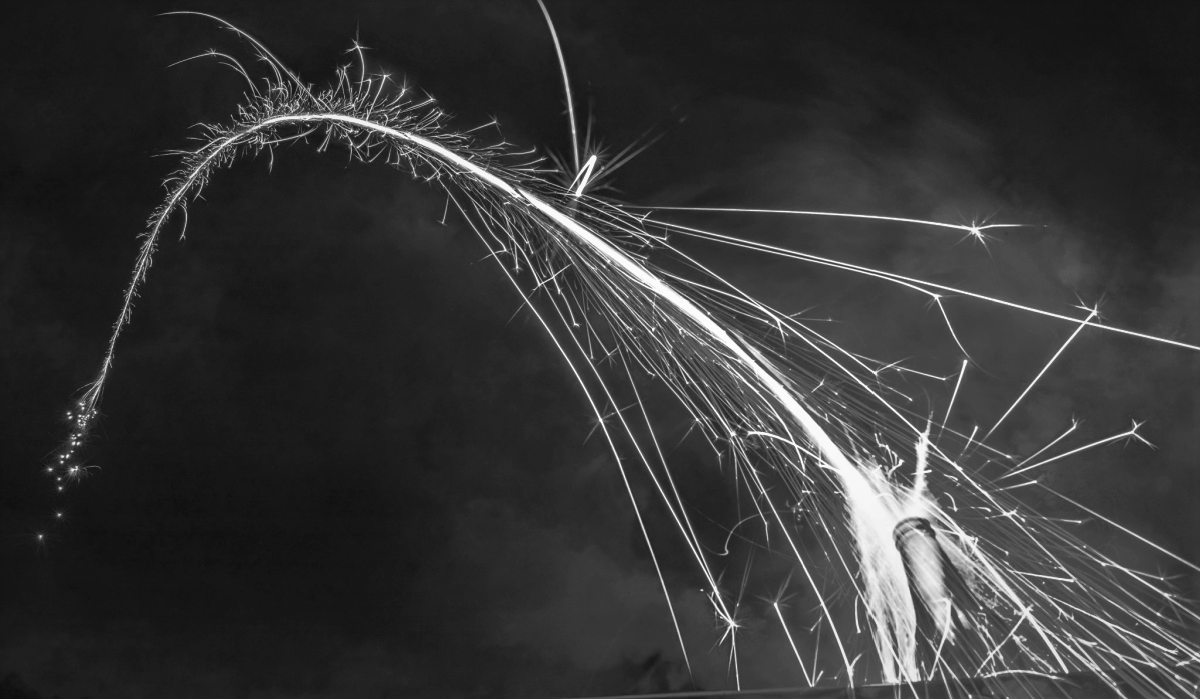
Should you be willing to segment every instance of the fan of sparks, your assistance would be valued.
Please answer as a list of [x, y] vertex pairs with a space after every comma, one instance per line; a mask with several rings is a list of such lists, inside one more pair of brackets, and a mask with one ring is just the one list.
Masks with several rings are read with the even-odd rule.
[[[47, 468], [60, 490], [86, 472], [79, 454], [95, 419], [119, 338], [169, 218], [185, 212], [213, 175], [241, 159], [295, 141], [345, 150], [361, 162], [382, 162], [440, 186], [569, 363], [624, 480], [648, 545], [652, 542], [629, 480], [636, 469], [653, 486], [704, 581], [734, 682], [740, 688], [740, 598], [722, 587], [716, 542], [704, 542], [637, 389], [649, 376], [673, 393], [730, 472], [775, 556], [789, 560], [791, 584], [766, 606], [785, 633], [800, 677], [810, 686], [987, 678], [1037, 692], [1035, 681], [1091, 672], [1120, 692], [1188, 696], [1200, 690], [1200, 653], [1192, 637], [1199, 617], [1162, 578], [1129, 569], [1082, 544], [1064, 521], [1040, 515], [1016, 501], [1013, 489], [1037, 487], [1041, 466], [1119, 440], [1142, 440], [1136, 428], [1068, 450], [1070, 430], [1035, 454], [1019, 460], [986, 447], [988, 433], [964, 435], [946, 427], [969, 361], [938, 379], [953, 390], [940, 416], [917, 415], [880, 378], [889, 366], [841, 348], [808, 323], [757, 302], [670, 242], [697, 238], [876, 279], [926, 296], [941, 312], [946, 333], [959, 340], [941, 302], [949, 294], [1073, 323], [1075, 331], [995, 425], [1005, 419], [1081, 330], [1091, 327], [1180, 346], [1182, 353], [1200, 348], [1102, 325], [1091, 308], [1074, 318], [879, 270], [672, 223], [664, 209], [631, 208], [593, 194], [597, 184], [631, 153], [606, 162], [585, 148], [555, 169], [534, 155], [453, 131], [435, 103], [366, 70], [361, 47], [326, 90], [305, 83], [252, 37], [226, 24], [249, 44], [270, 75], [256, 80], [232, 55], [209, 52], [246, 78], [245, 100], [228, 124], [204, 126], [199, 148], [178, 152], [182, 165], [166, 182], [166, 199], [152, 215], [98, 376], [70, 411], [71, 435]], [[981, 238], [988, 227], [830, 212], [776, 212], [788, 215], [880, 219], [953, 228]], [[659, 570], [662, 589], [685, 658], [687, 651], [670, 588]], [[810, 609], [782, 604], [790, 592], [812, 602]], [[808, 533], [801, 539], [794, 514], [802, 509]], [[631, 395], [635, 406], [613, 410]]]

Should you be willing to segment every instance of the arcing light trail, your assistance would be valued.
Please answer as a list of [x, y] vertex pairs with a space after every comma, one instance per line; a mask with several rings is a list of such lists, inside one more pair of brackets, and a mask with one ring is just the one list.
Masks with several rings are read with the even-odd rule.
[[[566, 189], [539, 178], [535, 163], [515, 161], [502, 145], [481, 147], [450, 129], [432, 100], [411, 101], [384, 78], [342, 67], [333, 86], [316, 93], [256, 41], [230, 26], [249, 42], [274, 75], [262, 91], [238, 62], [229, 59], [251, 88], [230, 125], [205, 127], [205, 144], [182, 154], [182, 167], [168, 180], [166, 201], [152, 214], [99, 374], [71, 412], [72, 434], [48, 469], [61, 486], [81, 473], [78, 452], [93, 424], [117, 345], [168, 218], [198, 196], [213, 174], [244, 156], [286, 142], [317, 140], [322, 151], [337, 142], [364, 163], [379, 159], [442, 186], [571, 366], [621, 472], [674, 619], [676, 608], [629, 481], [629, 465], [643, 468], [701, 573], [740, 688], [740, 603], [729, 600], [696, 526], [681, 482], [669, 467], [638, 389], [637, 371], [657, 378], [681, 402], [751, 495], [750, 501], [767, 538], [775, 537], [803, 580], [810, 611], [773, 609], [808, 684], [827, 678], [848, 684], [990, 677], [1036, 692], [1018, 673], [1055, 677], [1086, 671], [1150, 694], [1190, 695], [1200, 686], [1200, 651], [1186, 634], [1200, 617], [1171, 592], [1163, 579], [1130, 570], [1090, 550], [1058, 522], [1021, 506], [983, 472], [947, 455], [974, 442], [946, 428], [954, 397], [932, 440], [934, 423], [888, 398], [899, 394], [878, 379], [889, 366], [847, 351], [799, 321], [754, 300], [649, 230], [648, 225], [862, 274], [917, 290], [939, 302], [946, 291], [1078, 324], [1198, 350], [1195, 346], [1107, 326], [880, 271], [651, 219], [586, 193], [595, 154], [584, 164], [574, 143], [575, 180]], [[1010, 476], [1121, 438], [1140, 438], [1134, 429], [1014, 471]], [[932, 224], [980, 235], [985, 228], [853, 214], [792, 212]], [[816, 545], [799, 537], [797, 527], [783, 518], [802, 504]], [[632, 391], [643, 421], [627, 419], [618, 394]], [[651, 260], [659, 255], [691, 270], [688, 275], [668, 271]], [[814, 661], [805, 665], [797, 643], [814, 647]], [[676, 618], [675, 630], [687, 659], [687, 643]], [[615, 381], [601, 366], [622, 368]], [[826, 585], [851, 595], [825, 596]], [[967, 365], [963, 362], [954, 391], [956, 397]], [[832, 639], [829, 649], [813, 639]]]
[[839, 212], [751, 208], [703, 207], [657, 206], [635, 208], [649, 208], [661, 211], [679, 211], [721, 213], [790, 215], [812, 217], [826, 217], [871, 220], [893, 223], [908, 223], [924, 226], [959, 230], [980, 241], [984, 240], [984, 231], [1005, 228], [1032, 228], [1026, 224], [958, 224], [902, 217]]

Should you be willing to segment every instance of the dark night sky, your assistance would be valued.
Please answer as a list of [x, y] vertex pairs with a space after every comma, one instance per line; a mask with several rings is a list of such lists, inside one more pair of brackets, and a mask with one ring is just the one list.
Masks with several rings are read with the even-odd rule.
[[[187, 242], [166, 239], [118, 352], [89, 461], [103, 467], [65, 501], [68, 520], [42, 549], [31, 538], [57, 503], [37, 468], [65, 434], [60, 415], [97, 369], [144, 224], [174, 163], [160, 153], [185, 146], [193, 123], [225, 120], [241, 95], [237, 77], [209, 61], [170, 65], [213, 46], [240, 52], [239, 44], [201, 17], [156, 17], [162, 9], [204, 9], [247, 29], [308, 80], [324, 84], [357, 32], [375, 65], [435, 95], [465, 129], [495, 118], [514, 145], [563, 150], [568, 142], [554, 50], [534, 1], [240, 4], [32, 4], [4, 21], [0, 95], [0, 669], [46, 695], [586, 695], [688, 688], [660, 590], [616, 470], [562, 361], [469, 229], [442, 217], [443, 193], [382, 165], [348, 164], [344, 152], [293, 147], [220, 173], [191, 211]], [[1200, 10], [1180, 5], [903, 4], [549, 2], [581, 106], [591, 105], [599, 135], [618, 148], [650, 129], [663, 137], [617, 175], [618, 197], [636, 203], [824, 209], [960, 221], [976, 216], [1047, 225], [999, 235], [990, 250], [918, 227], [694, 214], [679, 219], [1061, 311], [1103, 299], [1107, 323], [1200, 343], [1200, 53], [1195, 50]], [[1072, 416], [1087, 419], [1076, 445], [1124, 430], [1135, 417], [1159, 449], [1108, 447], [1050, 470], [1046, 480], [1187, 558], [1200, 561], [1197, 402], [1200, 354], [1088, 330], [995, 437], [997, 447], [1027, 454], [1063, 430]], [[698, 245], [690, 250], [778, 308], [838, 318], [832, 334], [859, 351], [948, 374], [961, 356], [923, 300], [868, 281]], [[994, 421], [1072, 328], [960, 300], [947, 306], [975, 360], [955, 410], [958, 429]], [[730, 683], [697, 575], [659, 511], [648, 509], [702, 688]], [[670, 455], [705, 511], [727, 519], [736, 505], [713, 457], [691, 439]], [[795, 685], [799, 678], [764, 631], [745, 669], [751, 686]], [[1184, 571], [1095, 525], [1080, 536], [1112, 555], [1170, 574]], [[686, 417], [668, 406], [658, 415], [664, 445], [683, 438]], [[1178, 579], [1186, 593], [1200, 595], [1195, 576]]]

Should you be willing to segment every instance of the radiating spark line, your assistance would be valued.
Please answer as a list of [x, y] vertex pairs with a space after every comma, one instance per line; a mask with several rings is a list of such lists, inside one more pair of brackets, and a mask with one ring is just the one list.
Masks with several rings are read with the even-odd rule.
[[970, 449], [975, 437], [978, 432], [978, 425], [975, 425], [963, 449], [960, 453], [960, 459], [967, 454]]
[[776, 613], [800, 668], [809, 687], [813, 687], [814, 683], [799, 653], [789, 629], [783, 616], [778, 602], [771, 602]]
[[980, 442], [985, 442], [1020, 403], [1051, 366], [1085, 327], [1090, 320], [1098, 315], [1098, 309], [1094, 308], [1089, 310], [1089, 314], [1050, 359], [1038, 374], [1029, 383], [1024, 390], [984, 436]]
[[237, 35], [247, 40], [263, 58], [275, 75], [275, 85], [284, 84], [283, 75], [288, 77], [288, 82], [316, 102], [320, 103], [316, 95], [300, 80], [298, 76], [286, 68], [285, 64], [281, 61], [263, 44], [250, 34], [221, 18], [204, 12], [183, 10], [163, 12], [159, 16], [190, 15], [204, 17], [216, 22]]
[[1079, 583], [1075, 578], [1059, 577], [1022, 571], [1013, 570], [1013, 573], [1023, 576], [1052, 580], [1069, 583]]
[[977, 225], [953, 224], [935, 221], [900, 217], [837, 212], [749, 208], [688, 207], [680, 206], [638, 206], [633, 208], [660, 211], [687, 211], [698, 212], [770, 214], [846, 218], [872, 220], [899, 223], [908, 223], [959, 230], [978, 237], [982, 231], [997, 228], [1033, 228], [1042, 226], [1026, 224], [997, 224]]
[[950, 416], [964, 376], [968, 363], [968, 359], [963, 359], [961, 366], [952, 395], [945, 414], [939, 429], [938, 439], [940, 439], [945, 428], [949, 421]]
[[574, 171], [580, 173], [580, 151], [578, 143], [577, 126], [568, 72], [566, 67], [565, 60], [555, 27], [547, 8], [542, 0], [537, 1], [547, 23], [555, 48], [561, 73], [568, 111]]
[[579, 172], [571, 183], [569, 188], [574, 186], [573, 196], [577, 198], [583, 195], [591, 181], [593, 170], [597, 162], [597, 156], [593, 153], [588, 159], [585, 165]]
[[942, 301], [942, 295], [934, 295], [933, 299], [940, 311], [953, 340], [957, 346], [970, 361], [970, 355], [965, 348], [959, 339]]
[[1032, 480], [1009, 486], [1003, 487], [996, 490], [1003, 492], [1012, 491], [1017, 489], [1039, 484], [1040, 483], [1037, 479]]
[[1125, 439], [1133, 438], [1153, 448], [1151, 443], [1137, 433], [1137, 429], [1143, 424], [1134, 421], [1133, 426], [1130, 430], [1096, 441], [1061, 454], [1006, 474], [1003, 478], [1010, 478], [1034, 469], [1092, 448]]
[[1077, 429], [1081, 422], [1072, 417], [1071, 425], [1068, 429], [1034, 453], [1017, 464], [1014, 468], [1019, 468], [1043, 453], [1052, 447]]
[[239, 61], [234, 57], [224, 53], [210, 49], [201, 54], [187, 58], [168, 64], [166, 68], [172, 68], [187, 62], [201, 58], [221, 58], [223, 64], [231, 68], [245, 79], [253, 95], [260, 96], [257, 86]]

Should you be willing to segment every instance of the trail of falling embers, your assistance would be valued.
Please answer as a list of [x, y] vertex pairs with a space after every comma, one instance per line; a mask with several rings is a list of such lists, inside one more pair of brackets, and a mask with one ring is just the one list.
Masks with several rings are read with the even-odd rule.
[[[244, 76], [250, 88], [229, 125], [204, 127], [202, 147], [178, 153], [183, 163], [168, 181], [165, 202], [152, 215], [98, 375], [71, 410], [72, 434], [47, 468], [60, 490], [87, 471], [79, 459], [113, 366], [113, 355], [168, 219], [186, 209], [218, 170], [283, 143], [314, 142], [321, 152], [336, 144], [363, 162], [381, 161], [441, 185], [571, 366], [619, 468], [657, 570], [658, 557], [629, 482], [631, 468], [644, 470], [705, 581], [736, 684], [741, 685], [737, 649], [743, 621], [736, 602], [723, 590], [713, 551], [698, 533], [680, 481], [667, 463], [636, 385], [638, 374], [654, 376], [677, 398], [750, 495], [755, 514], [778, 554], [789, 558], [812, 601], [811, 613], [770, 604], [807, 684], [914, 683], [930, 679], [988, 679], [1009, 691], [1041, 692], [1047, 681], [1082, 672], [1097, 674], [1117, 691], [1192, 696], [1200, 683], [1200, 653], [1187, 634], [1200, 617], [1176, 596], [1163, 578], [1133, 571], [1087, 548], [1062, 523], [1019, 505], [1010, 492], [950, 455], [942, 436], [966, 451], [972, 441], [945, 427], [912, 413], [878, 377], [891, 367], [846, 351], [803, 322], [757, 302], [671, 245], [656, 229], [703, 237], [865, 275], [922, 292], [939, 303], [947, 287], [659, 221], [583, 192], [596, 158], [566, 187], [547, 181], [538, 160], [500, 144], [484, 146], [450, 128], [432, 99], [419, 99], [362, 66], [341, 68], [332, 87], [318, 91], [306, 85], [252, 37], [226, 24], [246, 40], [272, 73], [262, 89], [234, 58], [212, 52]], [[819, 546], [798, 539], [789, 504], [802, 504]], [[795, 642], [803, 633], [832, 643], [806, 665]], [[689, 650], [661, 568], [658, 573], [685, 660]], [[616, 381], [643, 406], [638, 418], [620, 409]], [[1104, 328], [1093, 321], [1028, 309], [1088, 327]], [[651, 263], [651, 255], [672, 259], [670, 267]], [[955, 396], [967, 364], [956, 375]], [[956, 227], [974, 235], [982, 227]]]

